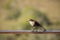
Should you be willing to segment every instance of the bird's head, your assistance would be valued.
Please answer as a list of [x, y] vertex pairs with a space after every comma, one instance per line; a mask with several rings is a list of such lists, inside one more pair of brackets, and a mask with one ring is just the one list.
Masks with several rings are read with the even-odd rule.
[[29, 19], [28, 21], [35, 21], [33, 19]]
[[29, 20], [25, 22], [34, 22], [36, 20], [32, 19], [27, 19]]

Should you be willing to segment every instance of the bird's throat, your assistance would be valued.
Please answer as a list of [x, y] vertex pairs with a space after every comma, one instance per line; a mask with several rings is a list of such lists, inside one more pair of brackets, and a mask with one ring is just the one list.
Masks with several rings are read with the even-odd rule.
[[36, 23], [34, 21], [29, 21], [29, 22], [32, 26]]

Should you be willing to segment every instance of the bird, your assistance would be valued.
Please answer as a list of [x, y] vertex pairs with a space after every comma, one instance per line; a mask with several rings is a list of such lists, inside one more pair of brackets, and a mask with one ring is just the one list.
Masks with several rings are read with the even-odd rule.
[[35, 29], [36, 31], [36, 33], [38, 28], [44, 29], [43, 30], [44, 33], [46, 30], [38, 21], [32, 19], [29, 19], [29, 24], [33, 27], [33, 31], [32, 29], [33, 33]]

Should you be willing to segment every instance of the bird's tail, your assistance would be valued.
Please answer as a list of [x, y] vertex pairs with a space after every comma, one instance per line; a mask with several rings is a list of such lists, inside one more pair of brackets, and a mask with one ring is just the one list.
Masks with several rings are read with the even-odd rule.
[[47, 30], [43, 27], [40, 28], [44, 30], [42, 31], [45, 32]]

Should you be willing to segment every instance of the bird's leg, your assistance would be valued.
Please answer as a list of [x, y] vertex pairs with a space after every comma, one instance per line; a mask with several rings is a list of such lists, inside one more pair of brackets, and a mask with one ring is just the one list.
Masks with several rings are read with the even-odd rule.
[[41, 30], [42, 30], [42, 27], [38, 28]]
[[32, 32], [34, 32], [35, 28], [34, 26]]
[[35, 29], [37, 33], [37, 27], [33, 27], [33, 33]]
[[35, 27], [37, 33], [38, 31], [38, 29], [37, 31], [38, 27]]

